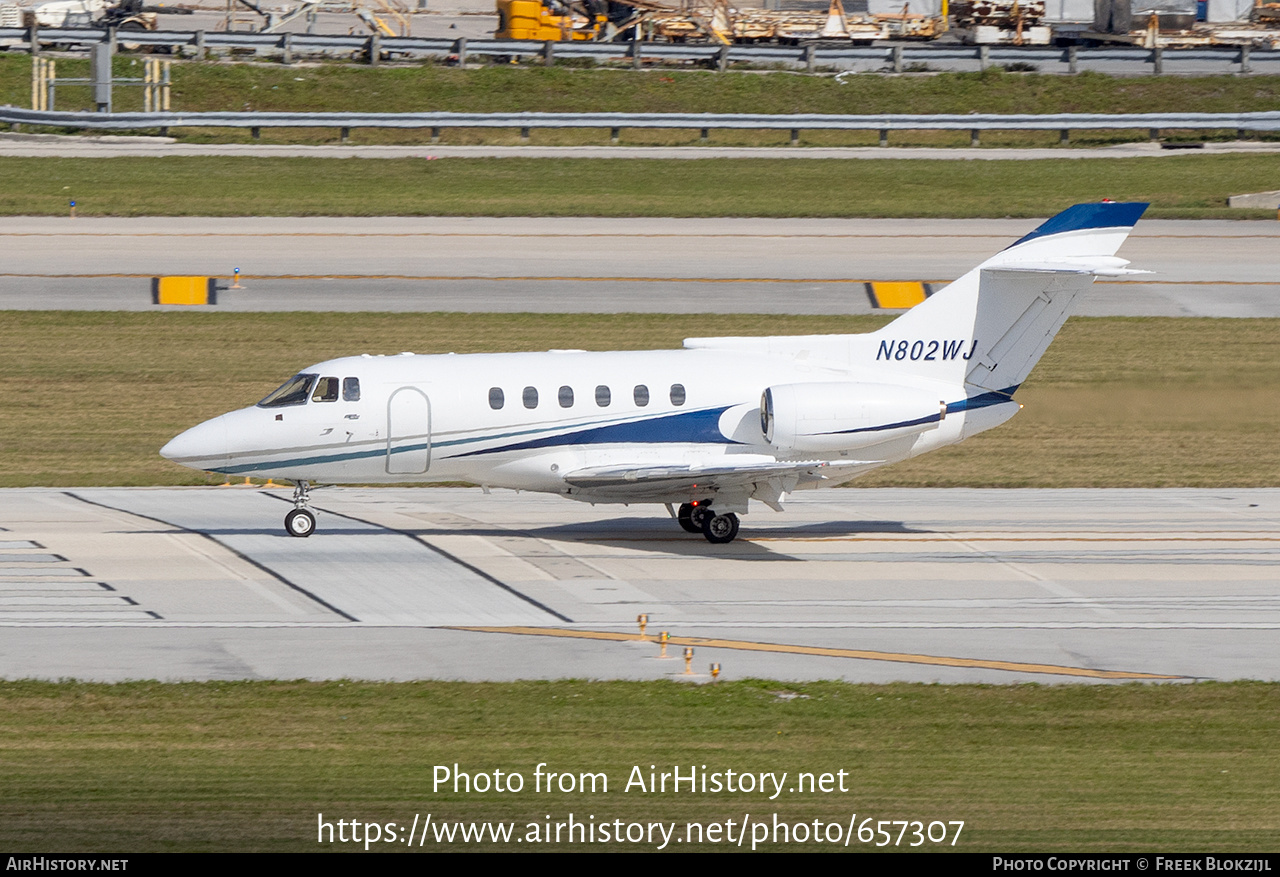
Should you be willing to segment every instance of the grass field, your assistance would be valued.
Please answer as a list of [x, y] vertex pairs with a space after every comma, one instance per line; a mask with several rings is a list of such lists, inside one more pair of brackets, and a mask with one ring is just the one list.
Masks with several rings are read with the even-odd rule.
[[[676, 348], [685, 336], [864, 332], [883, 324], [888, 317], [839, 317], [474, 314], [307, 314], [7, 312], [0, 324], [0, 391], [8, 401], [0, 447], [0, 486], [204, 484], [207, 477], [164, 461], [156, 452], [171, 436], [211, 416], [252, 404], [297, 370], [334, 356], [367, 353], [530, 350], [584, 346], [602, 349]], [[1280, 384], [1278, 320], [1072, 318], [1019, 393], [1025, 409], [1009, 423], [964, 444], [881, 470], [855, 483], [868, 486], [1131, 487], [1200, 486], [1280, 486]]]
[[1275, 211], [1227, 209], [1228, 195], [1280, 188], [1280, 162], [1275, 156], [1234, 154], [1162, 158], [965, 162], [921, 160], [873, 161], [756, 159], [646, 160], [495, 159], [383, 160], [195, 157], [91, 159], [7, 158], [0, 166], [0, 215], [64, 215], [72, 198], [80, 215], [348, 215], [678, 216], [845, 217], [1046, 217], [1073, 203], [1109, 198], [1152, 202], [1148, 218], [1275, 218]]
[[[1092, 73], [1070, 76], [1007, 73], [995, 67], [986, 72], [891, 76], [868, 73], [836, 79], [830, 75], [770, 74], [673, 69], [644, 71], [501, 65], [466, 70], [429, 64], [373, 67], [340, 63], [275, 64], [175, 61], [172, 97], [175, 110], [336, 111], [578, 112], [591, 111], [650, 112], [865, 113], [904, 112], [928, 113], [985, 112], [1001, 113], [1032, 112], [1234, 112], [1280, 110], [1280, 76], [1116, 77]], [[30, 58], [24, 55], [0, 55], [0, 102], [21, 106], [30, 105]], [[59, 87], [58, 109], [93, 109], [90, 86]], [[140, 56], [117, 56], [113, 73], [121, 78], [142, 76]], [[58, 59], [58, 77], [89, 76], [87, 58]], [[141, 89], [116, 88], [117, 110], [141, 110]]]
[[[1269, 684], [1039, 687], [795, 684], [749, 681], [694, 687], [671, 683], [565, 682], [520, 684], [277, 682], [97, 685], [14, 682], [0, 684], [0, 753], [6, 773], [0, 788], [0, 844], [10, 852], [297, 851], [317, 851], [317, 817], [408, 825], [416, 813], [440, 821], [512, 820], [523, 837], [527, 824], [567, 819], [677, 822], [741, 819], [844, 823], [850, 819], [965, 820], [956, 851], [1274, 851], [1280, 835], [1280, 761], [1273, 744], [1280, 727], [1280, 687]], [[668, 771], [705, 765], [708, 772], [847, 772], [847, 792], [689, 794], [623, 792], [634, 765]], [[434, 765], [457, 765], [465, 772], [521, 772], [527, 787], [519, 794], [433, 791]], [[534, 766], [545, 761], [544, 771], [605, 772], [608, 793], [533, 793]], [[524, 843], [510, 851], [558, 848]], [[811, 843], [791, 850], [821, 850]]]
[[[1112, 112], [1234, 112], [1280, 110], [1280, 76], [1114, 77], [1098, 74], [1069, 76], [1011, 73], [993, 67], [986, 72], [891, 76], [868, 73], [836, 80], [835, 76], [672, 69], [641, 71], [498, 64], [468, 71], [428, 64], [370, 67], [335, 62], [297, 64], [178, 61], [173, 68], [173, 109], [181, 111], [327, 111], [584, 112], [919, 113]], [[19, 55], [0, 56], [0, 101], [22, 107], [30, 103], [30, 58]], [[442, 140], [445, 144], [518, 143], [516, 129], [444, 129]], [[968, 146], [968, 132], [894, 132], [891, 143], [900, 146]], [[622, 130], [624, 145], [680, 145], [697, 143], [699, 132]], [[263, 143], [336, 143], [340, 132], [332, 129], [265, 129]], [[534, 131], [533, 142], [551, 145], [607, 144], [609, 130]], [[788, 132], [715, 131], [712, 141], [722, 145], [762, 146], [789, 143]], [[1058, 147], [1057, 131], [1041, 132], [994, 132], [983, 136], [988, 145]], [[876, 132], [803, 132], [799, 143], [806, 146], [873, 145]], [[351, 133], [354, 143], [425, 143], [430, 131], [357, 129]], [[250, 142], [248, 130], [175, 128], [169, 133], [190, 142]], [[1073, 145], [1086, 146], [1146, 139], [1146, 131], [1083, 131], [1072, 132]], [[61, 86], [56, 96], [58, 110], [93, 110], [90, 86]], [[117, 112], [142, 110], [142, 89], [118, 87], [113, 98]], [[88, 59], [68, 57], [57, 60], [59, 78], [88, 77]], [[1168, 139], [1235, 139], [1235, 130], [1163, 132]], [[141, 77], [141, 57], [118, 56], [114, 74], [120, 78]]]

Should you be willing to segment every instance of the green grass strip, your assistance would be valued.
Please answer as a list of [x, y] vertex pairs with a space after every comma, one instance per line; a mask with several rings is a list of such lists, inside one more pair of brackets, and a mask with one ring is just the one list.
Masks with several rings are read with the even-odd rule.
[[[673, 822], [743, 820], [839, 823], [855, 820], [965, 820], [958, 844], [937, 849], [970, 851], [1273, 852], [1280, 827], [1280, 763], [1273, 744], [1280, 729], [1280, 685], [1257, 683], [1138, 686], [987, 686], [802, 684], [750, 680], [703, 686], [661, 682], [442, 683], [266, 682], [102, 685], [13, 682], [0, 684], [0, 752], [6, 771], [0, 790], [0, 844], [12, 852], [317, 851], [318, 818], [397, 824], [402, 837], [416, 813], [437, 823], [505, 820], [515, 823], [519, 837], [551, 820]], [[624, 791], [637, 766], [647, 785], [653, 772], [788, 772], [788, 790], [799, 772], [832, 773], [831, 792], [731, 793]], [[467, 773], [520, 772], [525, 788], [519, 793], [479, 793], [434, 786], [437, 766]], [[543, 773], [604, 773], [609, 786], [594, 793], [534, 791], [534, 770], [541, 762]], [[561, 842], [512, 844], [507, 851], [593, 848]], [[432, 839], [423, 850], [494, 848], [491, 844], [436, 844]], [[811, 843], [767, 849], [817, 852], [831, 847]], [[372, 849], [406, 850], [402, 843], [374, 843]], [[644, 843], [594, 849], [653, 849]]]
[[[270, 111], [645, 112], [857, 113], [998, 113], [1242, 112], [1280, 109], [1280, 77], [1264, 75], [1116, 77], [1092, 72], [1071, 76], [1008, 73], [994, 67], [983, 73], [940, 73], [924, 76], [885, 76], [874, 73], [841, 76], [731, 72], [673, 69], [644, 71], [573, 68], [568, 61], [547, 69], [539, 59], [528, 65], [498, 65], [466, 70], [428, 64], [369, 66], [330, 62], [295, 64], [175, 61], [172, 69], [174, 110], [186, 111], [242, 110]], [[24, 107], [30, 104], [31, 61], [28, 55], [0, 55], [0, 102]], [[90, 85], [58, 87], [57, 108], [65, 110], [94, 109]], [[113, 97], [117, 111], [142, 109], [142, 89], [118, 86]], [[89, 77], [88, 58], [58, 58], [58, 78]], [[122, 54], [115, 59], [114, 73], [117, 78], [142, 77], [143, 59]]]
[[91, 159], [8, 158], [0, 166], [0, 215], [66, 215], [69, 199], [76, 200], [80, 215], [265, 215], [732, 216], [789, 217], [1031, 217], [1051, 215], [1075, 202], [1111, 199], [1152, 201], [1149, 217], [1275, 217], [1271, 211], [1229, 210], [1225, 200], [1232, 194], [1280, 188], [1280, 161], [1269, 155], [1179, 156], [1170, 158], [968, 162], [728, 159], [713, 160], [409, 159], [370, 161], [332, 159], [195, 157]]

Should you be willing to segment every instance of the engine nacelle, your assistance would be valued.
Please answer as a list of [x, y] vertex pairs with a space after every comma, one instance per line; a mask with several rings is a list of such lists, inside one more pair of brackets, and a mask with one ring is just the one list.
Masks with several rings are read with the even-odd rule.
[[946, 415], [946, 404], [936, 393], [905, 387], [877, 384], [831, 382], [781, 385], [767, 388], [761, 398], [761, 427], [765, 440], [780, 451], [827, 452], [859, 448], [936, 428]]

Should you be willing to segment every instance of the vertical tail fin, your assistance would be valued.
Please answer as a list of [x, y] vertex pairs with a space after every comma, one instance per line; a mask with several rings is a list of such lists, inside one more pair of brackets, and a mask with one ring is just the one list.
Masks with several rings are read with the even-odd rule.
[[1012, 392], [1028, 375], [1070, 313], [1080, 294], [1099, 275], [1133, 273], [1114, 255], [1148, 205], [1144, 203], [1101, 203], [1076, 205], [1060, 213], [877, 332], [865, 337], [869, 355], [876, 366], [905, 374], [969, 385], [973, 392]]

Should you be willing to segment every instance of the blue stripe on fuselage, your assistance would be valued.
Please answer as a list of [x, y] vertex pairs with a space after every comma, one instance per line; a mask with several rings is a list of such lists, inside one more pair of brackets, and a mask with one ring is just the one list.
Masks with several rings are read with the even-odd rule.
[[[718, 426], [720, 416], [729, 406], [677, 413], [577, 430], [491, 448], [456, 454], [452, 458], [526, 449], [597, 443], [709, 443], [738, 444], [720, 434]], [[282, 460], [247, 463], [206, 470], [228, 474], [242, 474], [264, 469], [320, 465], [386, 456], [387, 448], [381, 445], [367, 450], [315, 455]], [[396, 446], [391, 453], [396, 454], [497, 440], [523, 434], [548, 431], [556, 427], [510, 433]]]
[[719, 419], [729, 406], [667, 415], [636, 421], [599, 427], [459, 454], [458, 457], [555, 447], [566, 445], [605, 444], [646, 444], [667, 443], [690, 444], [742, 444], [724, 436], [719, 429]]
[[[1019, 384], [1000, 391], [993, 391], [959, 401], [947, 404], [947, 413], [955, 413], [967, 410], [973, 410], [1012, 401], [1012, 396]], [[941, 413], [912, 420], [822, 434], [827, 435], [838, 435], [885, 431], [941, 421]]]

